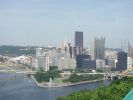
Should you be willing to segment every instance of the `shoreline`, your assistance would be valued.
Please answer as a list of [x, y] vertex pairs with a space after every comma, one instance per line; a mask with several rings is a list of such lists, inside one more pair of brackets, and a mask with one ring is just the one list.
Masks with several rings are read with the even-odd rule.
[[50, 82], [42, 83], [38, 83], [34, 76], [32, 75], [31, 77], [32, 79], [38, 87], [43, 88], [53, 88], [66, 87], [77, 85], [88, 83], [100, 81], [107, 80], [106, 78], [99, 79], [87, 81], [85, 81], [74, 83], [70, 83], [64, 84], [66, 83], [58, 85], [53, 85], [51, 86], [47, 84]]

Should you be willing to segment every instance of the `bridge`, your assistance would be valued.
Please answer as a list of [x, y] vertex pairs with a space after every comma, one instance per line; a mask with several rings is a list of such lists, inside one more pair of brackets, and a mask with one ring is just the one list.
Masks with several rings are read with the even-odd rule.
[[[94, 73], [77, 73], [77, 75], [104, 75], [105, 78], [110, 78], [111, 80], [115, 78], [114, 77], [120, 78], [124, 76], [119, 73], [106, 73], [108, 72], [104, 73], [96, 72]], [[21, 74], [33, 75], [37, 72], [39, 71], [24, 70], [20, 70], [8, 69], [2, 69], [4, 70], [0, 70], [0, 72], [10, 72], [14, 73]], [[69, 76], [73, 73], [59, 73], [63, 76]]]
[[[109, 73], [105, 72], [107, 73], [103, 72], [101, 73], [99, 72], [96, 72], [92, 73], [77, 73], [77, 75], [104, 75], [105, 78], [115, 79], [113, 78], [116, 77], [120, 76], [119, 73]], [[67, 75], [65, 76], [69, 76], [73, 73], [59, 73], [63, 76]]]

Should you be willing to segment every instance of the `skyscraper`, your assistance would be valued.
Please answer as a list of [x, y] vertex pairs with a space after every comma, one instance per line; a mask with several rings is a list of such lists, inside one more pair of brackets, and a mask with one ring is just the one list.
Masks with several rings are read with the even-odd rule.
[[90, 59], [90, 55], [80, 54], [81, 55], [77, 55], [76, 58], [76, 65], [78, 68], [82, 68], [83, 60], [86, 59]]
[[75, 33], [75, 41], [73, 51], [73, 56], [75, 59], [77, 55], [82, 54], [83, 54], [83, 32], [77, 31]]
[[75, 34], [75, 47], [82, 47], [83, 49], [83, 32], [76, 31]]
[[36, 57], [41, 56], [42, 56], [43, 52], [43, 48], [36, 48]]
[[118, 52], [117, 55], [117, 61], [116, 70], [119, 71], [126, 70], [127, 68], [127, 53], [123, 52]]
[[95, 38], [94, 45], [94, 58], [97, 59], [104, 59], [105, 57], [105, 38], [101, 37], [97, 37], [99, 38]]
[[125, 40], [122, 40], [121, 43], [121, 50], [124, 52], [128, 53], [128, 48], [129, 50], [130, 45], [129, 41]]
[[49, 69], [50, 64], [49, 66], [50, 62], [50, 60], [49, 62], [50, 58], [49, 55], [47, 53], [42, 56], [39, 56], [38, 59], [38, 64], [37, 68], [42, 68], [46, 71], [50, 70]]

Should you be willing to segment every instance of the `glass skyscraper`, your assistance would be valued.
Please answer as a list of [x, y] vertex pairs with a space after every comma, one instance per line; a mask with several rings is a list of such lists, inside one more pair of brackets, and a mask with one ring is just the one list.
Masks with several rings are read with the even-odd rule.
[[82, 47], [83, 49], [83, 32], [76, 31], [75, 34], [75, 47]]

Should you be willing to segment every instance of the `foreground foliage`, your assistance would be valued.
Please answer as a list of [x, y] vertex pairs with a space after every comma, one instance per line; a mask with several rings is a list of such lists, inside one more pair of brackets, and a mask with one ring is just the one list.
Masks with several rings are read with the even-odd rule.
[[96, 90], [83, 90], [79, 92], [76, 92], [64, 97], [58, 97], [57, 100], [122, 100], [126, 95], [133, 87], [133, 78], [126, 77], [122, 78], [123, 79], [113, 81], [109, 86], [105, 86], [101, 88], [97, 88]]

